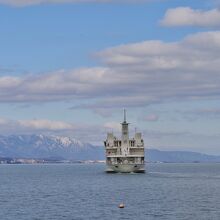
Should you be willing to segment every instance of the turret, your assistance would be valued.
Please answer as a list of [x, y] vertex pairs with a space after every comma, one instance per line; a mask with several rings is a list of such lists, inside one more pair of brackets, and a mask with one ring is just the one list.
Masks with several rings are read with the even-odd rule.
[[135, 133], [135, 140], [136, 146], [141, 146], [144, 144], [142, 142], [142, 138], [141, 133]]
[[113, 146], [114, 144], [114, 137], [113, 133], [107, 133], [107, 146]]

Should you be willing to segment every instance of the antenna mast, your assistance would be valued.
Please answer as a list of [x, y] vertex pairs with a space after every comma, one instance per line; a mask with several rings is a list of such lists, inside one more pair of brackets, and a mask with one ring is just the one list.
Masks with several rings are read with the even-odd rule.
[[126, 122], [126, 109], [124, 109], [124, 122]]

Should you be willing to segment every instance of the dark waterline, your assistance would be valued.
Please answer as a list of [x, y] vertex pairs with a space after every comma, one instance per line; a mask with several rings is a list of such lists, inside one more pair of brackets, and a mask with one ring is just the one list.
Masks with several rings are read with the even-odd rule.
[[[11, 219], [27, 220], [33, 219], [38, 220], [52, 220], [109, 219], [170, 219], [191, 219], [195, 220], [220, 219], [220, 164], [147, 164], [147, 172], [144, 174], [105, 174], [105, 165], [101, 164], [83, 165], [85, 164], [64, 165], [0, 165], [0, 220], [13, 220]], [[125, 205], [125, 209], [119, 209], [118, 206], [122, 201]]]

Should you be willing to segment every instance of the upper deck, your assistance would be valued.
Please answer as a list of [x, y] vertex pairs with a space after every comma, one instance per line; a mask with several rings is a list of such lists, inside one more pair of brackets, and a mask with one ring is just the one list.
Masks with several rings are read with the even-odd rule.
[[128, 127], [129, 123], [126, 122], [126, 115], [124, 111], [124, 121], [121, 123], [122, 127], [121, 138], [116, 138], [118, 137], [114, 136], [113, 132], [107, 134], [107, 138], [104, 142], [105, 147], [106, 151], [106, 157], [130, 157], [128, 156], [135, 157], [144, 157], [144, 140], [143, 142], [142, 136], [140, 132], [135, 132], [135, 134], [133, 138], [129, 138], [129, 131]]

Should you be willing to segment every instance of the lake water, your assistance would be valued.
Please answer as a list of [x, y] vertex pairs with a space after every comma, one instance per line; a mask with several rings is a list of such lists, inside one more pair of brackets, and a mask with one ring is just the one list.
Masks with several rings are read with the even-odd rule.
[[[120, 219], [167, 220], [181, 219], [190, 220], [220, 220], [220, 164], [147, 164], [147, 168], [148, 172], [144, 174], [106, 174], [104, 171], [105, 165], [101, 164], [87, 165], [80, 164], [66, 165], [0, 165], [0, 220], [12, 220], [16, 219], [21, 220], [75, 220], [86, 219], [116, 220]], [[119, 209], [118, 206], [122, 201], [125, 205], [125, 209]]]

